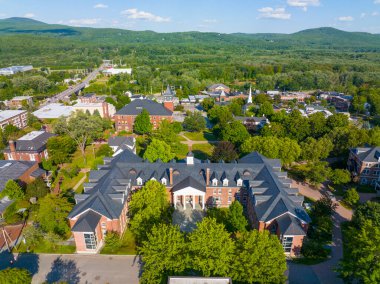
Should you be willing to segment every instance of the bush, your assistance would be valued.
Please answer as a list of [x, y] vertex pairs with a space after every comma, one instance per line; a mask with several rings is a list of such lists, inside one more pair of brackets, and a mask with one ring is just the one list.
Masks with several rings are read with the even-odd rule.
[[61, 171], [63, 175], [67, 178], [73, 178], [78, 175], [78, 174], [80, 170], [81, 169], [77, 166], [79, 165], [74, 165], [73, 167], [66, 169], [62, 169]]
[[304, 257], [309, 258], [315, 259], [320, 258], [327, 258], [329, 254], [329, 250], [323, 247], [323, 244], [314, 240], [310, 239], [309, 239], [305, 241], [304, 241], [301, 249], [301, 253]]
[[13, 202], [12, 204], [8, 206], [3, 215], [4, 219], [7, 224], [11, 224], [16, 223], [22, 220], [23, 215], [16, 212], [19, 210], [19, 209], [16, 202]]
[[96, 157], [103, 157], [101, 156], [107, 157], [111, 157], [113, 155], [113, 151], [111, 147], [109, 145], [105, 144], [104, 144], [99, 147], [99, 148], [96, 152]]
[[120, 238], [120, 235], [116, 232], [109, 232], [106, 234], [105, 241], [105, 245], [104, 249], [111, 251], [113, 253], [120, 249], [122, 242]]
[[360, 199], [360, 197], [358, 193], [355, 188], [350, 188], [352, 189], [349, 189], [345, 192], [344, 197], [343, 199], [345, 203], [352, 207], [357, 205]]

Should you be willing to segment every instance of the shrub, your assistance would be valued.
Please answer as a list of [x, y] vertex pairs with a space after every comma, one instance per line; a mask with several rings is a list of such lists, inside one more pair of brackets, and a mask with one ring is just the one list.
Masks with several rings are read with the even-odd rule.
[[360, 197], [358, 193], [355, 188], [351, 188], [346, 191], [344, 195], [344, 199], [343, 199], [345, 203], [352, 207], [358, 204]]
[[114, 253], [115, 252], [121, 248], [122, 242], [120, 238], [120, 235], [116, 232], [109, 232], [106, 234], [105, 241], [105, 249], [110, 251]]
[[329, 254], [329, 250], [323, 247], [322, 243], [319, 242], [311, 239], [307, 239], [309, 240], [304, 241], [303, 245], [301, 249], [301, 253], [304, 257], [311, 258], [326, 258]]
[[102, 157], [100, 156], [111, 157], [113, 155], [113, 151], [111, 147], [109, 145], [105, 144], [104, 144], [100, 146], [96, 153], [96, 157]]

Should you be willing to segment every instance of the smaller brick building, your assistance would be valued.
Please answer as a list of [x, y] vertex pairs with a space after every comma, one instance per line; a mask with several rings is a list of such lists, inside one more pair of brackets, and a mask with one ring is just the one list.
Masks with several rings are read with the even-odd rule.
[[0, 126], [3, 130], [7, 125], [13, 125], [21, 129], [27, 126], [27, 111], [21, 110], [7, 110], [3, 111], [0, 111]]
[[23, 107], [23, 103], [24, 105], [26, 104], [32, 106], [33, 104], [33, 100], [31, 96], [17, 96], [6, 102], [6, 104], [9, 108], [18, 109]]
[[43, 131], [34, 131], [27, 134], [15, 141], [9, 141], [9, 146], [4, 151], [5, 160], [33, 161], [42, 162], [42, 160], [48, 158], [48, 154], [46, 146], [48, 138], [55, 136], [54, 134]]
[[[143, 109], [147, 110], [150, 115], [150, 120], [153, 126], [153, 129], [157, 129], [161, 121], [167, 119], [165, 120], [172, 121], [173, 119], [173, 112], [167, 108], [163, 105], [151, 100], [144, 99], [142, 100], [135, 100], [130, 103], [121, 109], [115, 114], [113, 118], [115, 122], [115, 126], [117, 131], [128, 131], [128, 132], [133, 130], [134, 122], [137, 116], [141, 113]], [[167, 105], [167, 101], [165, 105]]]

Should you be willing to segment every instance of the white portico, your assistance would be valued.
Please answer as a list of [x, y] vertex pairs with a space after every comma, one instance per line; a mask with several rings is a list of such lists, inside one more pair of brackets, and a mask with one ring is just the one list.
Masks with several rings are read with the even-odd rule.
[[172, 190], [173, 194], [173, 201], [175, 209], [177, 209], [177, 203], [182, 204], [184, 210], [186, 210], [186, 205], [190, 206], [195, 210], [198, 203], [202, 209], [205, 209], [205, 203], [206, 187], [192, 177], [187, 177], [182, 181], [175, 186], [174, 186]]

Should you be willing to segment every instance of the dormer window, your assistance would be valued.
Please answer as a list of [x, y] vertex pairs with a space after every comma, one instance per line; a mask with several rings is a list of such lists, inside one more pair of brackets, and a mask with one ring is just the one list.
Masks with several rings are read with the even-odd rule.
[[142, 185], [142, 179], [143, 178], [139, 177], [136, 179], [137, 185]]
[[242, 182], [243, 182], [241, 178], [240, 177], [237, 181], [237, 186], [242, 186]]
[[218, 184], [218, 181], [215, 177], [212, 181], [212, 185], [215, 186], [219, 185]]
[[163, 185], [167, 185], [167, 181], [166, 178], [163, 178], [162, 177], [161, 182]]
[[156, 181], [156, 178], [154, 177], [152, 177], [151, 180]]
[[223, 186], [228, 186], [228, 179], [225, 178], [223, 181]]

